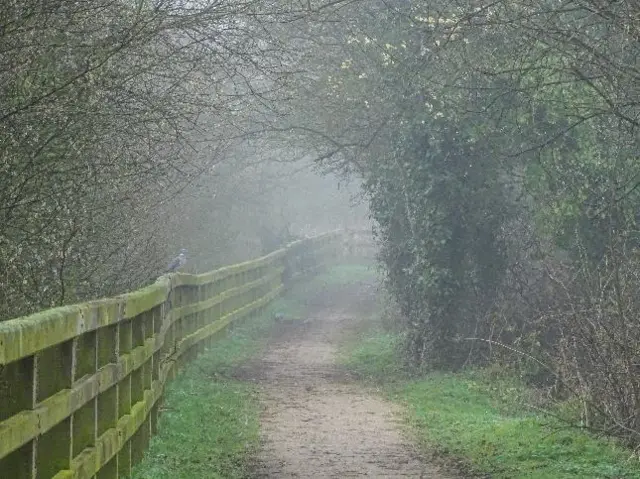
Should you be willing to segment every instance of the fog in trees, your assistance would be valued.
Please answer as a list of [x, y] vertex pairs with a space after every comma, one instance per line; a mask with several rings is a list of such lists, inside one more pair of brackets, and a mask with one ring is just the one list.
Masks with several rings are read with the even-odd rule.
[[270, 2], [88, 0], [83, 2], [2, 2], [0, 21], [0, 320], [51, 307], [131, 290], [154, 280], [182, 247], [188, 250], [190, 272], [200, 272], [266, 253], [295, 238], [338, 228], [373, 229], [387, 288], [399, 311], [398, 327], [404, 332], [403, 352], [410, 367], [453, 370], [492, 363], [516, 370], [525, 380], [559, 398], [576, 397], [583, 424], [637, 445], [639, 439], [640, 287], [639, 28], [637, 3], [590, 0], [495, 2], [386, 1]]

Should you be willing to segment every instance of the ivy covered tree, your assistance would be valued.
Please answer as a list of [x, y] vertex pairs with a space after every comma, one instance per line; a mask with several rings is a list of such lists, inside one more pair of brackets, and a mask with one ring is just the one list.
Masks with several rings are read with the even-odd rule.
[[[276, 130], [288, 132], [288, 140], [310, 145], [322, 166], [359, 179], [368, 198], [388, 283], [405, 316], [407, 359], [413, 363], [433, 368], [453, 368], [495, 360], [518, 366], [531, 380], [556, 382], [556, 390], [577, 395], [583, 403], [583, 422], [637, 442], [638, 430], [632, 404], [640, 385], [634, 372], [640, 335], [637, 290], [640, 175], [637, 16], [639, 7], [631, 2], [534, 2], [367, 2], [335, 11], [321, 23], [301, 26], [294, 35], [305, 40], [305, 54], [297, 60], [306, 74], [298, 87], [298, 100]], [[541, 362], [526, 362], [526, 357], [536, 357]]]

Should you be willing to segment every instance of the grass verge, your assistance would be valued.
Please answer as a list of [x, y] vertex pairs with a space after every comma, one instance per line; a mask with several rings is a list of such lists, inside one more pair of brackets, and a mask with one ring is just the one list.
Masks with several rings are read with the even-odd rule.
[[445, 462], [454, 462], [475, 474], [496, 478], [558, 479], [571, 478], [640, 478], [640, 465], [630, 451], [609, 440], [596, 438], [579, 430], [569, 428], [551, 415], [533, 411], [527, 405], [527, 399], [532, 392], [512, 378], [491, 376], [485, 371], [469, 371], [457, 374], [432, 374], [411, 377], [403, 368], [399, 353], [400, 337], [386, 333], [372, 321], [373, 326], [368, 332], [362, 331], [357, 340], [345, 343], [341, 358], [342, 363], [365, 380], [382, 388], [391, 399], [405, 405], [409, 429], [425, 449], [443, 458]]
[[233, 327], [210, 348], [186, 366], [167, 387], [157, 435], [153, 437], [142, 462], [135, 467], [132, 477], [136, 479], [155, 479], [241, 478], [249, 475], [249, 461], [258, 446], [259, 417], [256, 387], [251, 384], [233, 379], [233, 370], [259, 353], [265, 344], [268, 332], [273, 326], [273, 315], [276, 310], [290, 311], [299, 308], [295, 299], [285, 297], [277, 300], [258, 317], [248, 319]]

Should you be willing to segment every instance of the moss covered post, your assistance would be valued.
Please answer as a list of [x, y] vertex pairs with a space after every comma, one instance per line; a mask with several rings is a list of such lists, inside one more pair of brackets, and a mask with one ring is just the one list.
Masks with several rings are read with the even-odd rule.
[[118, 297], [58, 308], [0, 323], [0, 479], [70, 478], [85, 479], [114, 479], [130, 475], [132, 466], [140, 461], [151, 437], [157, 430], [158, 413], [165, 384], [179, 371], [179, 366], [213, 344], [216, 335], [234, 321], [256, 314], [283, 291], [284, 285], [321, 267], [326, 246], [337, 239], [335, 233], [299, 241], [261, 258], [199, 275], [177, 273], [161, 277], [152, 286]]

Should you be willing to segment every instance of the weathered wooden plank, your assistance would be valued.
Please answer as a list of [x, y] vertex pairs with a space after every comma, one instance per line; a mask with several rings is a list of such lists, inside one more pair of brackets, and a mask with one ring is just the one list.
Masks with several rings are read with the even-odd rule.
[[[299, 240], [267, 256], [199, 275], [175, 274], [164, 276], [147, 288], [113, 298], [54, 309], [26, 317], [0, 323], [0, 365], [19, 365], [6, 378], [31, 378], [30, 388], [24, 388], [24, 398], [4, 411], [11, 416], [0, 422], [0, 461], [12, 454], [28, 454], [30, 441], [38, 441], [38, 464], [43, 464], [60, 449], [51, 438], [61, 432], [73, 445], [72, 458], [64, 458], [65, 469], [57, 472], [54, 478], [91, 478], [101, 471], [112, 477], [129, 472], [133, 462], [139, 460], [152, 432], [156, 416], [150, 416], [163, 392], [165, 384], [175, 373], [178, 360], [198, 345], [233, 322], [268, 304], [284, 290], [283, 277], [286, 271], [290, 278], [310, 274], [322, 266], [319, 258], [337, 234], [330, 233], [311, 239]], [[50, 361], [63, 364], [64, 375], [48, 381], [47, 368], [59, 367]], [[178, 291], [178, 306], [169, 301], [174, 291]], [[24, 473], [28, 475], [36, 471], [30, 461]]]

